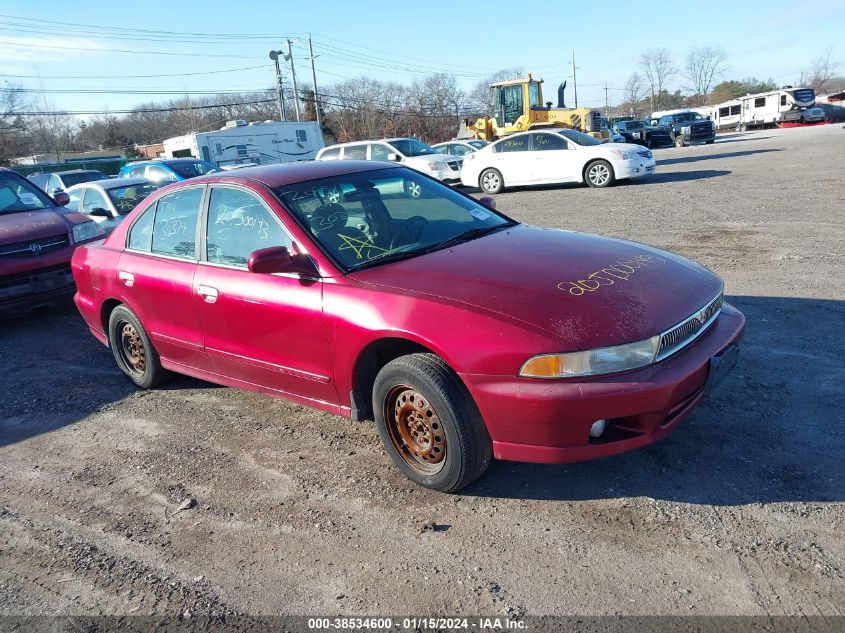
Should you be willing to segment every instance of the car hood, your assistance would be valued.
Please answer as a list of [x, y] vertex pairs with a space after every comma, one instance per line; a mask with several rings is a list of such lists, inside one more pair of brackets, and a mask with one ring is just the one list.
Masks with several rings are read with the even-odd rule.
[[707, 269], [685, 258], [647, 246], [588, 234], [519, 225], [451, 248], [352, 273], [350, 277], [359, 282], [420, 293], [502, 315], [551, 334], [561, 347], [547, 351], [568, 351], [613, 345], [641, 340], [663, 332], [695, 313], [722, 290], [722, 281]]
[[411, 162], [440, 162], [445, 163], [457, 160], [461, 160], [461, 158], [453, 155], [435, 153], [437, 154], [428, 154], [420, 156], [408, 157], [404, 160]]
[[74, 222], [68, 220], [69, 214], [58, 209], [47, 209], [43, 210], [11, 213], [0, 214], [0, 245], [4, 245], [66, 234]]

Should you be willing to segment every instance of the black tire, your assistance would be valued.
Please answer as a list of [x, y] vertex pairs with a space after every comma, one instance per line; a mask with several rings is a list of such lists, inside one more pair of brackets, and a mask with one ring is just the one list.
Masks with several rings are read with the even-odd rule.
[[649, 149], [651, 149], [655, 146], [650, 138], [645, 140], [645, 146]]
[[604, 160], [594, 160], [587, 164], [584, 171], [584, 180], [590, 187], [597, 188], [602, 188], [610, 186], [615, 182], [615, 176], [612, 165]]
[[158, 354], [152, 345], [143, 327], [133, 312], [121, 304], [110, 313], [108, 334], [109, 343], [118, 367], [138, 386], [145, 389], [153, 388], [170, 378], [171, 373], [162, 367]]
[[406, 477], [418, 485], [442, 492], [453, 493], [473, 482], [484, 473], [492, 459], [492, 442], [479, 412], [466, 388], [447, 364], [434, 354], [411, 354], [394, 359], [382, 368], [375, 379], [373, 394], [373, 410], [379, 434], [390, 457]]
[[682, 134], [677, 134], [674, 139], [674, 143], [677, 148], [681, 148], [685, 146], [686, 144], [684, 138]]
[[503, 191], [504, 187], [504, 183], [502, 175], [498, 170], [491, 168], [483, 170], [479, 176], [479, 187], [483, 192], [491, 194], [497, 194]]
[[715, 140], [708, 140], [704, 142], [707, 144], [714, 144]]

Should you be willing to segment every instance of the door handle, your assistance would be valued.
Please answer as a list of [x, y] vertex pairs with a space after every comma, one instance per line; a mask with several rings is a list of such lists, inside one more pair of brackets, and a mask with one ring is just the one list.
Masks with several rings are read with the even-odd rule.
[[212, 287], [203, 285], [197, 285], [197, 293], [203, 297], [206, 303], [213, 303], [217, 301], [218, 295], [218, 290]]
[[134, 284], [134, 279], [135, 281], [134, 275], [130, 272], [123, 271], [119, 271], [119, 280], [123, 281], [127, 287], [132, 287]]

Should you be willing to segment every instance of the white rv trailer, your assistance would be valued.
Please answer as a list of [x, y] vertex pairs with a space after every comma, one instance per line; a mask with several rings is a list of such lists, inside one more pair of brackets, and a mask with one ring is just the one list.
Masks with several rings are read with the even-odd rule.
[[313, 159], [325, 143], [320, 129], [316, 122], [276, 122], [272, 121], [251, 123], [241, 120], [227, 122], [226, 126], [216, 131], [195, 133], [163, 140], [165, 158], [193, 157], [210, 162], [222, 168], [248, 164], [271, 164]]
[[801, 121], [802, 111], [815, 105], [815, 91], [811, 88], [794, 88], [785, 85], [782, 89], [766, 92], [746, 95], [736, 100], [740, 103], [740, 116], [735, 128], [741, 130], [776, 125], [780, 123]]

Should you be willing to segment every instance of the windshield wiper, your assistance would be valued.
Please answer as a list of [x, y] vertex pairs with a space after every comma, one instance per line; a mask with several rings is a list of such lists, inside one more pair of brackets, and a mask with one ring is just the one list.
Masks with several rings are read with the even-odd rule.
[[429, 252], [438, 250], [477, 238], [500, 229], [513, 226], [516, 224], [508, 222], [503, 224], [494, 226], [473, 228], [458, 234], [447, 239], [428, 248], [425, 252]]
[[372, 264], [383, 263], [400, 260], [412, 257], [420, 253], [420, 250], [408, 250], [412, 245], [407, 244], [382, 253], [366, 261], [358, 263], [348, 268], [349, 272], [365, 268]]

